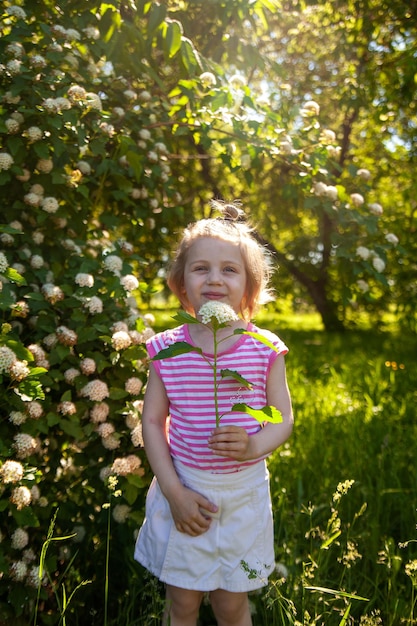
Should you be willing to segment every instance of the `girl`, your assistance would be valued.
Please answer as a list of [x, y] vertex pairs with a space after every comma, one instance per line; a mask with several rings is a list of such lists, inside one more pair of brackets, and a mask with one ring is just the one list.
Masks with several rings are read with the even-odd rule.
[[[166, 584], [166, 603], [163, 624], [173, 626], [196, 626], [200, 605], [205, 592], [210, 592], [211, 604], [219, 626], [248, 626], [252, 625], [247, 592], [265, 585], [274, 565], [273, 527], [268, 474], [265, 459], [289, 438], [293, 425], [291, 402], [286, 380], [284, 357], [288, 349], [276, 335], [257, 328], [249, 321], [259, 304], [271, 298], [267, 287], [270, 275], [269, 259], [263, 247], [257, 242], [237, 206], [215, 202], [215, 207], [222, 212], [222, 217], [199, 220], [185, 230], [169, 274], [168, 285], [186, 311], [198, 318], [201, 306], [209, 301], [228, 304], [238, 314], [235, 320], [217, 332], [219, 368], [237, 372], [252, 383], [250, 390], [233, 378], [223, 378], [218, 384], [218, 403], [222, 417], [220, 426], [216, 427], [213, 391], [213, 369], [208, 362], [214, 353], [214, 334], [206, 324], [185, 324], [157, 335], [149, 340], [147, 346], [150, 357], [155, 357], [160, 350], [180, 340], [200, 348], [203, 354], [193, 351], [151, 362], [142, 418], [145, 449], [155, 477], [147, 494], [146, 517], [137, 540], [134, 558]], [[258, 410], [269, 404], [281, 411], [283, 422], [260, 425], [250, 414], [231, 412], [232, 405], [242, 402]], [[276, 347], [276, 351], [250, 334], [231, 334], [237, 328], [263, 334]]]

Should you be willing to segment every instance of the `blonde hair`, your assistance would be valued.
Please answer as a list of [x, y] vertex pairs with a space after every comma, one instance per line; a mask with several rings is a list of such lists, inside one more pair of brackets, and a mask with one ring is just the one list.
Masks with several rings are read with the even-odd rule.
[[220, 217], [202, 219], [189, 225], [184, 231], [169, 271], [167, 281], [169, 287], [173, 293], [179, 300], [185, 311], [193, 312], [184, 289], [184, 272], [188, 251], [198, 238], [214, 238], [237, 243], [244, 262], [246, 273], [246, 286], [240, 313], [244, 319], [250, 319], [261, 304], [271, 301], [273, 297], [272, 291], [268, 286], [272, 273], [271, 257], [267, 250], [256, 240], [253, 229], [245, 219], [244, 212], [240, 207], [240, 203], [226, 203], [216, 200], [211, 202], [212, 208], [221, 213]]

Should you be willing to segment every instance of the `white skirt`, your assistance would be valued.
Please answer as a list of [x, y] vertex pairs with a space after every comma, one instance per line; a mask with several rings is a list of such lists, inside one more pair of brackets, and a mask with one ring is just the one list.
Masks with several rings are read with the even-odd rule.
[[273, 523], [269, 484], [269, 474], [264, 460], [238, 472], [227, 474], [213, 474], [203, 470], [197, 470], [175, 461], [176, 470], [183, 484], [200, 493], [218, 506], [218, 512], [212, 514], [213, 520], [207, 532], [195, 537], [176, 531], [168, 502], [162, 493], [155, 477], [146, 497], [146, 516], [138, 536], [135, 549], [135, 559], [164, 583], [187, 589], [206, 592], [218, 589], [234, 592], [246, 592], [265, 586], [269, 575], [274, 568], [274, 554]]

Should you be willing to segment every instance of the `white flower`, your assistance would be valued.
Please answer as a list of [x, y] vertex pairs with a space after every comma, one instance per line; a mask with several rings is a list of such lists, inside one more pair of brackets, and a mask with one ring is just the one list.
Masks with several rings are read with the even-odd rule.
[[44, 283], [41, 288], [41, 292], [47, 301], [53, 304], [64, 299], [64, 293], [60, 287], [56, 286], [51, 283]]
[[116, 504], [113, 510], [113, 516], [114, 520], [118, 523], [124, 523], [128, 517], [131, 509], [132, 508], [125, 504]]
[[358, 168], [357, 174], [362, 180], [367, 181], [371, 179], [371, 174], [369, 170], [364, 168], [360, 168], [359, 170]]
[[365, 293], [369, 291], [369, 287], [368, 283], [364, 280], [363, 279], [359, 279], [358, 281], [357, 279], [357, 285], [361, 292]]
[[14, 161], [12, 156], [8, 153], [4, 152], [0, 152], [0, 171], [3, 170], [7, 170], [10, 168]]
[[130, 394], [134, 395], [138, 395], [140, 392], [143, 385], [142, 381], [139, 378], [133, 377], [126, 380], [125, 385], [125, 390]]
[[58, 209], [59, 207], [59, 204], [56, 198], [52, 197], [47, 197], [42, 200], [41, 205], [42, 208], [45, 212], [54, 214]]
[[11, 378], [16, 381], [22, 381], [30, 374], [30, 370], [28, 366], [26, 361], [19, 361], [17, 360], [10, 366], [9, 371]]
[[39, 255], [33, 255], [30, 260], [30, 264], [33, 269], [39, 269], [43, 267], [44, 263], [44, 259]]
[[137, 455], [131, 454], [126, 457], [116, 458], [113, 462], [111, 469], [113, 474], [124, 476], [135, 472], [140, 468], [141, 464], [141, 460]]
[[237, 74], [234, 74], [230, 79], [230, 85], [235, 89], [240, 89], [246, 86], [246, 80], [241, 76]]
[[7, 258], [3, 252], [0, 252], [0, 273], [4, 273], [7, 269], [9, 266]]
[[145, 102], [146, 102], [150, 101], [152, 97], [150, 92], [146, 90], [143, 90], [139, 95], [139, 97], [140, 101]]
[[139, 284], [139, 282], [135, 276], [130, 274], [122, 277], [120, 280], [121, 285], [123, 286], [126, 291], [132, 291], [138, 288]]
[[83, 175], [90, 175], [91, 173], [91, 168], [90, 164], [86, 161], [81, 160], [77, 162], [77, 167]]
[[107, 437], [101, 438], [101, 442], [104, 448], [109, 450], [113, 450], [117, 449], [120, 445], [120, 440], [114, 434], [111, 434]]
[[64, 402], [59, 403], [57, 407], [57, 411], [63, 415], [72, 415], [76, 414], [77, 410], [76, 406], [73, 402], [69, 401], [62, 401]]
[[20, 127], [19, 122], [12, 118], [10, 118], [5, 121], [5, 125], [8, 133], [10, 134], [14, 134], [18, 132]]
[[385, 267], [385, 263], [380, 257], [376, 256], [375, 256], [372, 261], [373, 266], [375, 270], [379, 273], [381, 273], [384, 271]]
[[336, 186], [328, 185], [325, 192], [325, 196], [329, 198], [332, 201], [336, 201], [338, 197], [338, 191]]
[[63, 325], [60, 325], [56, 330], [56, 335], [59, 343], [66, 346], [73, 346], [77, 344], [78, 338], [76, 332], [70, 329]]
[[19, 482], [23, 477], [24, 470], [22, 464], [19, 462], [11, 460], [6, 460], [0, 468], [0, 475], [1, 479], [4, 484], [13, 483]]
[[399, 239], [398, 238], [395, 234], [391, 233], [388, 233], [385, 237], [386, 241], [391, 244], [396, 245], [399, 243]]
[[336, 135], [335, 132], [329, 129], [323, 129], [320, 136], [322, 143], [327, 144], [331, 144], [335, 143], [336, 139]]
[[130, 337], [128, 333], [124, 331], [118, 331], [113, 334], [111, 339], [113, 348], [117, 351], [125, 349], [130, 346], [132, 342]]
[[369, 211], [373, 214], [377, 216], [379, 216], [383, 214], [383, 210], [382, 206], [378, 203], [373, 203], [368, 205]]
[[30, 65], [36, 69], [43, 69], [47, 64], [45, 58], [41, 55], [36, 54], [29, 58]]
[[0, 374], [3, 372], [7, 372], [11, 366], [17, 359], [16, 355], [11, 349], [6, 346], [0, 346]]
[[92, 314], [98, 314], [102, 313], [103, 309], [103, 304], [102, 300], [98, 297], [97, 296], [93, 296], [93, 297], [85, 300], [84, 303], [84, 307]]
[[320, 111], [320, 107], [318, 103], [314, 101], [311, 100], [306, 102], [300, 112], [302, 117], [311, 117], [318, 116]]
[[64, 371], [64, 379], [68, 384], [72, 384], [74, 381], [76, 377], [80, 375], [80, 371], [75, 368], [70, 368]]
[[358, 193], [352, 193], [350, 196], [351, 201], [354, 206], [358, 207], [364, 204], [364, 199], [362, 195]]
[[16, 75], [20, 73], [22, 63], [19, 59], [15, 59], [8, 61], [6, 64], [6, 69], [10, 75]]
[[144, 447], [144, 444], [142, 432], [142, 424], [140, 423], [132, 430], [131, 435], [131, 440], [134, 447]]
[[29, 541], [29, 535], [25, 530], [21, 528], [17, 528], [13, 533], [11, 539], [11, 544], [12, 548], [16, 549], [21, 550], [27, 546]]
[[90, 412], [90, 418], [93, 423], [100, 423], [105, 422], [109, 414], [110, 409], [108, 403], [102, 402], [94, 405]]
[[199, 77], [201, 82], [204, 87], [212, 87], [216, 85], [216, 79], [213, 73], [209, 72], [203, 72]]
[[10, 15], [22, 20], [26, 19], [26, 12], [21, 7], [16, 5], [12, 5], [5, 10], [6, 14]]
[[88, 287], [90, 288], [94, 286], [94, 278], [91, 274], [83, 273], [78, 273], [75, 277], [75, 282], [81, 287]]
[[43, 132], [39, 127], [35, 126], [32, 126], [28, 128], [26, 133], [30, 141], [30, 142], [34, 142], [38, 141], [43, 138]]
[[104, 259], [103, 263], [106, 269], [114, 273], [120, 272], [121, 271], [123, 266], [123, 262], [121, 258], [115, 255], [109, 255], [104, 258]]
[[36, 169], [40, 172], [45, 173], [50, 173], [53, 168], [53, 163], [52, 159], [39, 159], [36, 165]]
[[18, 426], [19, 426], [25, 422], [27, 418], [26, 414], [21, 411], [11, 411], [9, 416], [9, 420], [13, 425]]
[[31, 419], [35, 419], [36, 420], [40, 418], [43, 414], [43, 408], [41, 403], [37, 401], [31, 401], [26, 404], [26, 409], [28, 414]]
[[199, 316], [201, 316], [201, 320], [203, 324], [210, 324], [213, 317], [217, 319], [218, 323], [225, 323], [239, 320], [238, 316], [232, 307], [224, 303], [215, 301], [211, 302], [211, 301], [202, 305], [198, 313]]
[[144, 128], [145, 129], [141, 129], [138, 134], [141, 140], [147, 141], [151, 139], [151, 134], [149, 130]]
[[359, 246], [356, 250], [356, 253], [361, 259], [366, 260], [369, 258], [370, 254], [370, 250], [367, 248], [363, 246]]
[[96, 364], [94, 360], [94, 359], [86, 357], [87, 358], [82, 359], [80, 363], [80, 368], [83, 374], [86, 375], [90, 375], [95, 372], [96, 368]]
[[10, 499], [11, 502], [16, 505], [17, 509], [20, 510], [27, 506], [31, 503], [31, 495], [30, 490], [24, 486], [20, 486], [13, 489]]
[[10, 569], [10, 577], [14, 580], [18, 582], [22, 582], [26, 577], [28, 568], [26, 563], [23, 561], [16, 561], [11, 564]]
[[82, 388], [80, 392], [81, 396], [89, 398], [91, 400], [100, 402], [109, 396], [109, 390], [107, 385], [105, 382], [98, 380], [93, 380], [88, 383]]

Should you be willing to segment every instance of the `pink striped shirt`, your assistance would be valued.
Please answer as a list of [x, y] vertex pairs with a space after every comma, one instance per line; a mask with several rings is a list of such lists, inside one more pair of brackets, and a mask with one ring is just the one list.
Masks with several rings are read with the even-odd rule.
[[[242, 463], [228, 458], [214, 455], [206, 443], [215, 425], [215, 415], [213, 370], [201, 354], [193, 351], [173, 357], [154, 361], [153, 364], [165, 387], [169, 402], [169, 425], [168, 436], [171, 455], [190, 467], [206, 470], [215, 473], [231, 473], [258, 462], [258, 459]], [[267, 404], [266, 393], [266, 382], [270, 369], [278, 354], [286, 354], [289, 350], [277, 335], [249, 324], [247, 330], [261, 334], [278, 348], [279, 353], [249, 335], [241, 335], [231, 348], [218, 354], [217, 366], [219, 383], [218, 390], [218, 402], [222, 425], [231, 424], [241, 426], [251, 435], [259, 431], [261, 426], [252, 416], [238, 412], [230, 412], [233, 405], [237, 403], [245, 403], [255, 409], [261, 409]], [[181, 340], [193, 345], [187, 325], [183, 325], [176, 328], [167, 330], [152, 337], [147, 343], [148, 355], [153, 358], [161, 349]], [[252, 384], [252, 389], [247, 389], [231, 377], [220, 378], [221, 369], [229, 369], [237, 372]], [[205, 354], [206, 358], [213, 363], [213, 355]]]

